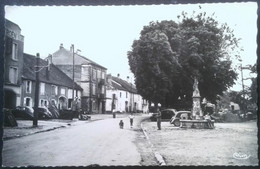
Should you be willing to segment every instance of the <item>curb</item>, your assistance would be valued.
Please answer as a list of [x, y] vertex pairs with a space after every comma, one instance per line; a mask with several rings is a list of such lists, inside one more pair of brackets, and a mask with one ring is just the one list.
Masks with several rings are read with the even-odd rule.
[[154, 155], [160, 166], [165, 166], [166, 164], [163, 158], [160, 154], [159, 152], [155, 151], [155, 149], [153, 145], [150, 140], [150, 139], [147, 134], [145, 129], [143, 127], [141, 122], [141, 128], [145, 136], [148, 141], [149, 144], [154, 151], [154, 153], [153, 151]]
[[18, 135], [6, 137], [3, 138], [3, 142], [4, 141], [8, 140], [22, 137], [32, 135], [34, 134], [46, 132], [61, 128], [64, 128], [68, 126], [58, 126], [60, 127], [55, 127], [47, 129], [34, 132], [28, 133], [22, 135]]

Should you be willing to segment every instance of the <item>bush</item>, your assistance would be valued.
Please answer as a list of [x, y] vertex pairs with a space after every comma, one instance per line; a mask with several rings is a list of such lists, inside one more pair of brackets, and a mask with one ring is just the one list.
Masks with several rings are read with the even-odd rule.
[[12, 113], [13, 112], [9, 109], [3, 109], [4, 117], [4, 126], [10, 127], [14, 127], [18, 126], [16, 119]]

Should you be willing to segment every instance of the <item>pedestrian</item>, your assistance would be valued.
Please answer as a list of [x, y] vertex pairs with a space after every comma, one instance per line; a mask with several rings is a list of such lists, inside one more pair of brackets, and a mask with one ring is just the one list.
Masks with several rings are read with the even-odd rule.
[[122, 119], [121, 121], [120, 119], [119, 125], [122, 130], [124, 125], [123, 120]]
[[158, 130], [161, 130], [161, 113], [158, 107], [157, 109], [157, 113], [158, 111], [157, 118], [157, 124]]
[[132, 112], [129, 116], [130, 122], [130, 126], [132, 129], [133, 125], [133, 122], [134, 116]]
[[214, 126], [212, 122], [211, 123], [211, 118], [208, 112], [204, 117], [205, 120], [207, 120], [208, 129], [209, 128], [211, 129], [214, 128]]

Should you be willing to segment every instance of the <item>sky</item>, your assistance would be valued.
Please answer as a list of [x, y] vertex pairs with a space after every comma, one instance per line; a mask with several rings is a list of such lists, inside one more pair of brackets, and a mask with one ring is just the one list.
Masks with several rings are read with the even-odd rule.
[[[256, 41], [257, 29], [257, 3], [252, 2], [248, 3], [189, 4], [181, 5], [152, 5], [148, 6], [144, 5], [138, 6], [68, 6], [64, 7], [60, 6], [5, 6], [5, 17], [18, 25], [21, 29], [21, 33], [24, 37], [24, 53], [35, 55], [39, 52], [42, 59], [58, 50], [61, 42], [66, 49], [70, 49], [71, 44], [74, 44], [75, 50], [81, 50], [80, 54], [107, 68], [107, 72], [115, 76], [119, 73], [121, 78], [125, 80], [128, 75], [133, 81], [133, 75], [129, 68], [127, 56], [127, 52], [130, 51], [133, 41], [139, 39], [141, 30], [152, 21], [173, 20], [178, 22], [177, 15], [184, 11], [191, 15], [193, 11], [198, 12], [206, 12], [209, 16], [214, 13], [215, 19], [220, 23], [226, 23], [233, 30], [236, 37], [241, 39], [240, 46], [245, 50], [241, 53], [242, 62], [243, 66], [248, 64], [255, 65], [257, 57], [256, 52], [257, 45]], [[240, 74], [236, 83], [231, 89], [237, 91], [242, 89]], [[250, 77], [249, 71], [244, 70], [244, 78]], [[243, 81], [247, 87], [251, 82], [250, 80]], [[202, 9], [198, 8], [200, 4]], [[240, 63], [234, 60], [234, 63]]]

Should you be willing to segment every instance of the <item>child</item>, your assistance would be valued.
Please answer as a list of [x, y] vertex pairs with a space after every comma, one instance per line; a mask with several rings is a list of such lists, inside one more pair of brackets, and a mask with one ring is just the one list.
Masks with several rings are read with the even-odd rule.
[[134, 117], [132, 112], [130, 116], [129, 114], [130, 124], [131, 129], [133, 126], [133, 121]]
[[120, 119], [120, 121], [119, 125], [122, 130], [124, 125], [123, 120], [121, 120]]

